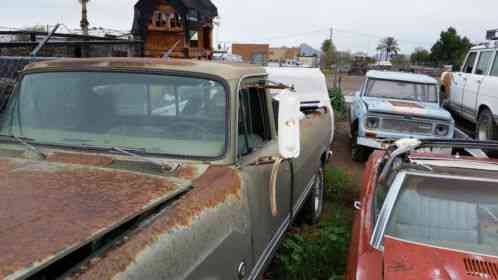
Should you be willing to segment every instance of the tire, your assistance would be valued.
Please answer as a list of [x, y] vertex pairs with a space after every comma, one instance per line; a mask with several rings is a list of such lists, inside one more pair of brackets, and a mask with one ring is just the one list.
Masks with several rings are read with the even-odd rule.
[[323, 166], [320, 166], [319, 170], [316, 172], [314, 180], [313, 185], [308, 196], [303, 209], [303, 214], [304, 222], [310, 225], [314, 225], [319, 223], [323, 211], [325, 187], [324, 184], [324, 171]]
[[356, 162], [360, 162], [362, 163], [367, 161], [370, 155], [371, 151], [372, 150], [368, 148], [357, 144], [357, 132], [355, 131], [356, 132], [352, 132], [352, 145], [351, 149], [352, 155], [352, 160]]
[[[476, 126], [476, 139], [482, 141], [498, 141], [498, 133], [496, 123], [493, 115], [489, 109], [484, 109], [479, 115], [478, 120]], [[494, 150], [484, 150], [489, 155], [494, 156], [498, 155], [498, 151]]]

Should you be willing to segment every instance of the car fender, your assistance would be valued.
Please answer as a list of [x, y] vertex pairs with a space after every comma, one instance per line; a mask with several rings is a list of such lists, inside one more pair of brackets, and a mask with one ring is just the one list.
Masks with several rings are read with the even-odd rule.
[[238, 170], [226, 167], [211, 167], [200, 178], [194, 181], [192, 190], [179, 199], [122, 240], [107, 252], [94, 258], [83, 265], [75, 279], [234, 279], [238, 278], [238, 267], [243, 264], [249, 270], [252, 266], [252, 256], [250, 244], [250, 223], [246, 192], [239, 176]]

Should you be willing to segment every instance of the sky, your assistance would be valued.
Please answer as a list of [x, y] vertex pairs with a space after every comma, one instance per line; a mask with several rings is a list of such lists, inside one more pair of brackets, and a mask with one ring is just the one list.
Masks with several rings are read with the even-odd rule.
[[[333, 40], [338, 50], [361, 51], [373, 54], [381, 38], [392, 35], [399, 41], [401, 53], [410, 54], [417, 46], [429, 49], [439, 37], [440, 32], [450, 26], [454, 26], [460, 34], [467, 36], [474, 42], [484, 42], [486, 29], [498, 28], [496, 13], [498, 9], [498, 1], [494, 0], [471, 1], [467, 0], [347, 0], [343, 1], [331, 0], [309, 0], [305, 1], [289, 0], [212, 0], [218, 7], [220, 16], [217, 20], [218, 24], [215, 33], [215, 41], [229, 44], [234, 42], [245, 43], [270, 43], [273, 47], [286, 46], [296, 46], [306, 42], [318, 49], [325, 38], [330, 37], [330, 28], [333, 28]], [[79, 28], [80, 7], [77, 0], [2, 0], [0, 11], [0, 28], [9, 27], [27, 27], [40, 24], [44, 25], [62, 23], [70, 28]], [[89, 18], [91, 26], [127, 31], [131, 29], [133, 18], [133, 6], [137, 0], [92, 0], [89, 4]]]

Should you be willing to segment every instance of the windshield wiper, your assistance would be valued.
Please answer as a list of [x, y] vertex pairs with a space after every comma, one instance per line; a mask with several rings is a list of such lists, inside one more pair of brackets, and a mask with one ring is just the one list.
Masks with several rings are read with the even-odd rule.
[[155, 159], [148, 158], [139, 154], [140, 153], [145, 153], [145, 149], [129, 148], [112, 147], [110, 148], [91, 145], [85, 144], [81, 144], [80, 147], [85, 148], [91, 149], [99, 151], [106, 151], [117, 152], [127, 156], [130, 156], [138, 159], [144, 162], [150, 163], [159, 169], [161, 173], [167, 172], [170, 173], [175, 172], [182, 164], [171, 165]]
[[0, 137], [5, 137], [16, 140], [19, 143], [23, 145], [31, 151], [35, 153], [38, 157], [39, 160], [43, 160], [47, 159], [47, 155], [40, 150], [34, 146], [28, 143], [27, 141], [34, 141], [34, 139], [12, 135], [0, 134]]

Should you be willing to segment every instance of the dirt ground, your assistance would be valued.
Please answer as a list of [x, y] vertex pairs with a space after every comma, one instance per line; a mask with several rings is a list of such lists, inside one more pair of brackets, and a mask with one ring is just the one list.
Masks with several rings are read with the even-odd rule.
[[365, 168], [365, 164], [363, 163], [354, 162], [351, 157], [351, 140], [349, 136], [349, 127], [348, 122], [345, 121], [336, 123], [336, 130], [334, 142], [332, 146], [333, 155], [332, 159], [330, 163], [333, 167], [341, 169], [345, 171], [349, 175], [352, 180], [353, 186], [358, 189], [354, 191], [360, 191], [364, 168]]

